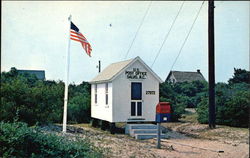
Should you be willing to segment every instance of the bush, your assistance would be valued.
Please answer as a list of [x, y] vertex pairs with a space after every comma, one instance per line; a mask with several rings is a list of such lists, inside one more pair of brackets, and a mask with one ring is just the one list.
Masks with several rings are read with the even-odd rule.
[[207, 82], [195, 81], [193, 82], [187, 82], [172, 84], [167, 82], [160, 84], [160, 101], [166, 101], [171, 103], [171, 108], [172, 112], [171, 113], [171, 117], [172, 121], [178, 121], [178, 120], [185, 112], [185, 108], [188, 107], [196, 107], [199, 103], [200, 102], [202, 97], [206, 95], [207, 87]]
[[68, 105], [68, 120], [72, 122], [73, 123], [77, 123], [90, 122], [91, 115], [90, 114], [90, 96], [82, 94], [77, 96], [76, 96], [71, 99]]
[[[43, 124], [50, 123], [57, 123], [62, 122], [63, 107], [64, 87], [64, 83], [61, 81], [57, 82], [53, 81], [42, 81], [37, 79], [36, 76], [27, 74], [18, 74], [18, 71], [13, 67], [10, 72], [1, 72], [1, 92], [0, 117], [0, 121], [8, 121], [13, 122], [13, 119], [18, 112], [18, 120], [28, 123], [28, 125], [33, 125], [37, 123]], [[89, 122], [90, 118], [90, 86], [87, 82], [83, 82], [79, 85], [71, 84], [69, 86], [68, 121], [78, 123]]]
[[184, 99], [183, 98], [183, 96], [178, 96], [177, 99], [179, 102], [177, 102], [173, 100], [164, 98], [165, 97], [161, 97], [160, 100], [162, 102], [170, 102], [171, 110], [171, 121], [178, 121], [178, 119], [182, 117], [180, 116], [185, 113], [185, 109], [186, 105], [182, 102], [180, 98]]
[[198, 108], [196, 109], [198, 116], [197, 118], [198, 122], [203, 123], [203, 124], [208, 123], [209, 112], [208, 111], [208, 99], [207, 97], [203, 97], [200, 103], [198, 104]]
[[[248, 127], [249, 114], [250, 100], [250, 90], [249, 92], [250, 85], [245, 83], [239, 83], [231, 85], [230, 85], [223, 83], [219, 83], [217, 84], [216, 85], [216, 122], [217, 124], [233, 126], [238, 127]], [[198, 121], [201, 123], [208, 123], [208, 97], [203, 97], [203, 98], [199, 105], [198, 106], [197, 110], [198, 116]]]
[[69, 158], [73, 157], [77, 158], [90, 157], [102, 157], [102, 151], [96, 148], [86, 140], [78, 140], [74, 141], [64, 138], [66, 137], [61, 137], [54, 134], [46, 134], [41, 132], [35, 128], [31, 128], [27, 127], [27, 124], [19, 122], [12, 123], [8, 123], [0, 122], [0, 157], [19, 157], [23, 158], [34, 157], [38, 158], [49, 157], [54, 157], [52, 158], [60, 157]]
[[29, 125], [33, 125], [37, 122], [43, 123], [52, 122], [60, 122], [62, 119], [63, 95], [63, 83], [58, 83], [55, 85], [45, 85], [43, 81], [38, 80], [34, 83], [30, 84], [26, 79], [21, 76], [16, 76], [18, 77], [12, 79], [7, 82], [1, 82], [1, 111], [4, 115], [0, 115], [0, 119], [6, 121], [13, 121], [14, 116], [18, 112], [19, 116], [19, 120], [28, 123]]
[[68, 121], [72, 122], [73, 123], [89, 123], [90, 121], [91, 116], [90, 112], [91, 107], [90, 88], [90, 84], [86, 82], [82, 82], [81, 84], [76, 86], [76, 85], [73, 84], [69, 85], [69, 98], [70, 96], [68, 107]]
[[220, 106], [217, 110], [219, 115], [218, 121], [216, 121], [220, 124], [223, 124], [238, 127], [248, 127], [249, 115], [250, 99], [250, 92], [238, 91], [240, 92], [237, 92], [231, 97], [229, 101], [225, 102], [225, 104], [224, 106]]
[[175, 104], [171, 104], [171, 111], [172, 109], [171, 116], [171, 120], [174, 121], [178, 121], [179, 117], [180, 119], [183, 113], [184, 114], [185, 113], [185, 109], [186, 105], [182, 103], [179, 103]]

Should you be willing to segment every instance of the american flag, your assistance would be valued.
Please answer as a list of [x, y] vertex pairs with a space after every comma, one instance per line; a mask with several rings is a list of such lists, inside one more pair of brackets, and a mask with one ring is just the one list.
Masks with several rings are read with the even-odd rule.
[[87, 40], [83, 35], [84, 34], [80, 33], [78, 27], [76, 25], [75, 26], [73, 22], [71, 22], [70, 38], [70, 39], [76, 41], [77, 41], [81, 43], [83, 48], [90, 57], [91, 57], [91, 53], [92, 49], [90, 44]]

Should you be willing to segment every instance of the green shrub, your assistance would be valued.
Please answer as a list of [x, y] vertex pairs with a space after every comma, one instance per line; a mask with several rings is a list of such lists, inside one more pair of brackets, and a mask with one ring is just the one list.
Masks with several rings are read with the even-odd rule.
[[186, 105], [181, 101], [180, 100], [182, 99], [179, 99], [184, 97], [181, 96], [179, 96], [177, 97], [179, 102], [175, 102], [174, 100], [167, 99], [163, 97], [160, 98], [161, 103], [162, 102], [170, 102], [171, 110], [171, 121], [178, 121], [178, 119], [182, 117], [180, 116], [185, 113], [185, 109]]
[[12, 123], [8, 123], [0, 122], [0, 157], [21, 157], [25, 158], [32, 157], [41, 158], [45, 157], [62, 158], [62, 157], [66, 158], [70, 158], [97, 157], [102, 157], [102, 151], [96, 148], [87, 140], [75, 140], [77, 141], [70, 140], [64, 137], [53, 134], [46, 134], [41, 132], [35, 128], [31, 128], [27, 127], [27, 124], [19, 122]]
[[160, 84], [160, 101], [166, 101], [171, 103], [171, 111], [172, 109], [171, 115], [172, 121], [178, 121], [178, 120], [185, 112], [185, 108], [188, 107], [196, 107], [200, 102], [203, 96], [206, 96], [207, 92], [207, 83], [205, 82], [198, 81], [194, 81], [192, 82], [186, 82], [173, 84], [166, 82]]
[[197, 120], [199, 121], [197, 122], [204, 123], [202, 124], [208, 123], [208, 114], [209, 116], [208, 107], [208, 99], [209, 98], [205, 97], [204, 98], [203, 97], [201, 101], [198, 105], [198, 109], [197, 107], [196, 111], [198, 115]]
[[90, 97], [91, 96], [82, 94], [77, 96], [76, 96], [71, 99], [68, 105], [68, 120], [72, 122], [73, 123], [81, 123], [85, 122], [86, 123], [90, 122], [91, 115], [90, 114]]
[[184, 114], [185, 113], [185, 109], [186, 105], [182, 103], [179, 103], [175, 104], [171, 104], [171, 111], [172, 109], [171, 116], [171, 120], [174, 121], [178, 121], [179, 117], [180, 119], [183, 113]]
[[250, 92], [244, 91], [238, 91], [240, 92], [236, 92], [227, 102], [226, 101], [224, 106], [219, 106], [217, 110], [218, 116], [219, 116], [217, 119], [218, 124], [223, 124], [231, 126], [240, 127], [248, 127], [250, 102]]
[[[248, 125], [249, 116], [250, 100], [250, 90], [249, 92], [250, 85], [245, 83], [239, 83], [230, 85], [223, 83], [219, 83], [217, 84], [216, 85], [216, 122], [217, 124], [233, 126], [240, 127], [247, 127]], [[208, 123], [208, 97], [203, 97], [203, 99], [202, 100], [198, 106], [197, 110], [198, 116], [198, 121], [201, 123]]]
[[[0, 92], [1, 98], [0, 110], [1, 114], [0, 117], [0, 121], [8, 121], [12, 122], [18, 111], [18, 120], [24, 122], [28, 123], [28, 125], [33, 125], [37, 123], [43, 124], [50, 123], [57, 123], [62, 122], [63, 107], [64, 87], [64, 83], [61, 81], [57, 82], [53, 81], [42, 81], [37, 79], [34, 75], [24, 74], [18, 74], [18, 71], [14, 68], [9, 72], [2, 72], [1, 75], [1, 88], [0, 86], [1, 94]], [[80, 85], [70, 84], [69, 87], [68, 117], [68, 121], [78, 123], [89, 122], [90, 118], [90, 84], [86, 82], [82, 82]]]
[[79, 85], [71, 84], [69, 86], [69, 95], [68, 114], [68, 121], [74, 123], [89, 123], [90, 121], [91, 116], [90, 112], [91, 107], [90, 88], [90, 84], [87, 82], [83, 82]]

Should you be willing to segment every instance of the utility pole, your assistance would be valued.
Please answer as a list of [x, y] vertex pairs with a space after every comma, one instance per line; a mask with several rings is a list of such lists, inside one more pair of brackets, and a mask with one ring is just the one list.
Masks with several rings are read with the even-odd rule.
[[210, 129], [215, 128], [215, 117], [216, 119], [215, 111], [216, 113], [215, 106], [215, 59], [214, 36], [214, 0], [209, 0], [208, 3], [208, 58], [209, 62], [208, 60], [209, 67], [208, 65], [209, 71], [208, 69], [209, 73], [209, 127], [212, 128]]

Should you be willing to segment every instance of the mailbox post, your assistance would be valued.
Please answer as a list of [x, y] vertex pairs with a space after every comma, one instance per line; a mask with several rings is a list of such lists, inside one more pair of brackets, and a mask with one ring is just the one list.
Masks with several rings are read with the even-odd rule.
[[161, 147], [161, 123], [157, 123], [157, 148], [160, 149]]
[[156, 107], [156, 114], [157, 130], [157, 148], [160, 149], [161, 147], [161, 122], [169, 122], [171, 119], [171, 113], [170, 115], [171, 111], [170, 104], [169, 102], [159, 102]]

